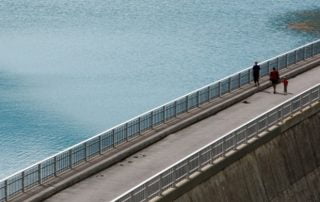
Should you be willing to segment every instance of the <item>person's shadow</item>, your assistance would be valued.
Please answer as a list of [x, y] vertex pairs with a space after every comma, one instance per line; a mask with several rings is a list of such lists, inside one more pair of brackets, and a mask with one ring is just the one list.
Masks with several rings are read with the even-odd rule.
[[269, 94], [273, 93], [267, 90], [263, 90], [262, 92]]
[[[293, 95], [293, 93], [287, 92], [289, 93], [278, 92], [275, 94], [286, 95]], [[265, 90], [261, 91], [268, 94], [273, 94], [273, 92], [271, 91]]]
[[285, 95], [293, 95], [293, 93], [288, 93], [290, 92], [286, 93], [277, 92], [276, 94]]

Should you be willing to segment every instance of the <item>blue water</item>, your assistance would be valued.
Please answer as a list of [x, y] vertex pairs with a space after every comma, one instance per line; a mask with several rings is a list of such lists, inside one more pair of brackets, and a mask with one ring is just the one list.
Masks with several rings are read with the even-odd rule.
[[174, 0], [119, 0], [115, 1], [107, 0], [0, 0], [0, 171], [0, 179], [76, 143], [161, 104], [229, 74], [249, 66], [256, 60], [261, 61], [316, 39], [314, 35], [288, 30], [284, 22], [296, 11], [320, 8], [318, 0], [293, 1], [289, 0], [278, 1], [272, 0], [244, 0], [236, 2], [221, 0], [205, 0], [201, 1], [189, 0], [180, 1]]

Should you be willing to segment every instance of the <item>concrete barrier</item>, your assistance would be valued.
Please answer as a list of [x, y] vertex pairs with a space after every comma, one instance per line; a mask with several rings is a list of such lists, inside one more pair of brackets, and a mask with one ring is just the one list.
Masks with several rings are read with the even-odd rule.
[[216, 201], [235, 201], [239, 202], [274, 201], [320, 201], [320, 102], [308, 107], [285, 120], [280, 124], [261, 134], [260, 138], [252, 140], [250, 144], [241, 146], [237, 151], [225, 157], [215, 164], [207, 167], [196, 174], [189, 179], [182, 182], [176, 187], [166, 191], [162, 197], [157, 197], [152, 201], [175, 201], [179, 202]]

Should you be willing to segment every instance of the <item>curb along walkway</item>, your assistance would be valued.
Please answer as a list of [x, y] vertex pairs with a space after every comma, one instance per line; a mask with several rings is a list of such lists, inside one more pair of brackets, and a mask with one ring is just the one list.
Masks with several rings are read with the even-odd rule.
[[[17, 201], [26, 200], [26, 201], [39, 200], [43, 197], [47, 197], [62, 187], [73, 184], [81, 179], [81, 175], [92, 174], [104, 168], [108, 164], [115, 163], [138, 150], [139, 152], [133, 155], [109, 168], [63, 191], [46, 201], [109, 201], [148, 178], [169, 166], [177, 161], [236, 127], [300, 92], [320, 82], [316, 75], [320, 75], [320, 68], [318, 67], [289, 80], [288, 95], [279, 94], [273, 95], [271, 89], [266, 89], [271, 85], [264, 77], [260, 88], [254, 88], [252, 84], [224, 96], [178, 117], [177, 119], [161, 125], [151, 132], [152, 134], [146, 134], [133, 141], [129, 144], [125, 144], [120, 147], [115, 152], [106, 154], [104, 161], [100, 158], [90, 160], [91, 169], [87, 164], [74, 169], [72, 173], [68, 173], [61, 175], [59, 181], [56, 180], [17, 199]], [[302, 67], [296, 68], [294, 72], [304, 71], [303, 64], [310, 63], [319, 64], [319, 57], [296, 64]], [[282, 77], [286, 71], [289, 76], [293, 76], [292, 71], [293, 66], [281, 72]], [[228, 108], [227, 107], [246, 98], [247, 104], [241, 102]], [[160, 141], [145, 149], [141, 149], [161, 139], [165, 138]], [[282, 86], [278, 85], [278, 92], [282, 91]]]

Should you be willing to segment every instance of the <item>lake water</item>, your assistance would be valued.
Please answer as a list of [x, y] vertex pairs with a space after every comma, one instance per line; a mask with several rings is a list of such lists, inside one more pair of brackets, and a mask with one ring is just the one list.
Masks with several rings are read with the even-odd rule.
[[148, 110], [193, 90], [251, 65], [256, 60], [261, 61], [316, 39], [315, 35], [288, 30], [285, 23], [297, 11], [320, 8], [319, 0], [294, 1], [290, 0], [246, 0], [235, 2], [220, 0], [186, 0], [182, 1], [172, 0], [157, 1], [153, 0], [61, 0], [57, 1], [47, 0], [0, 0], [0, 178], [7, 176], [65, 148], [70, 146]]

